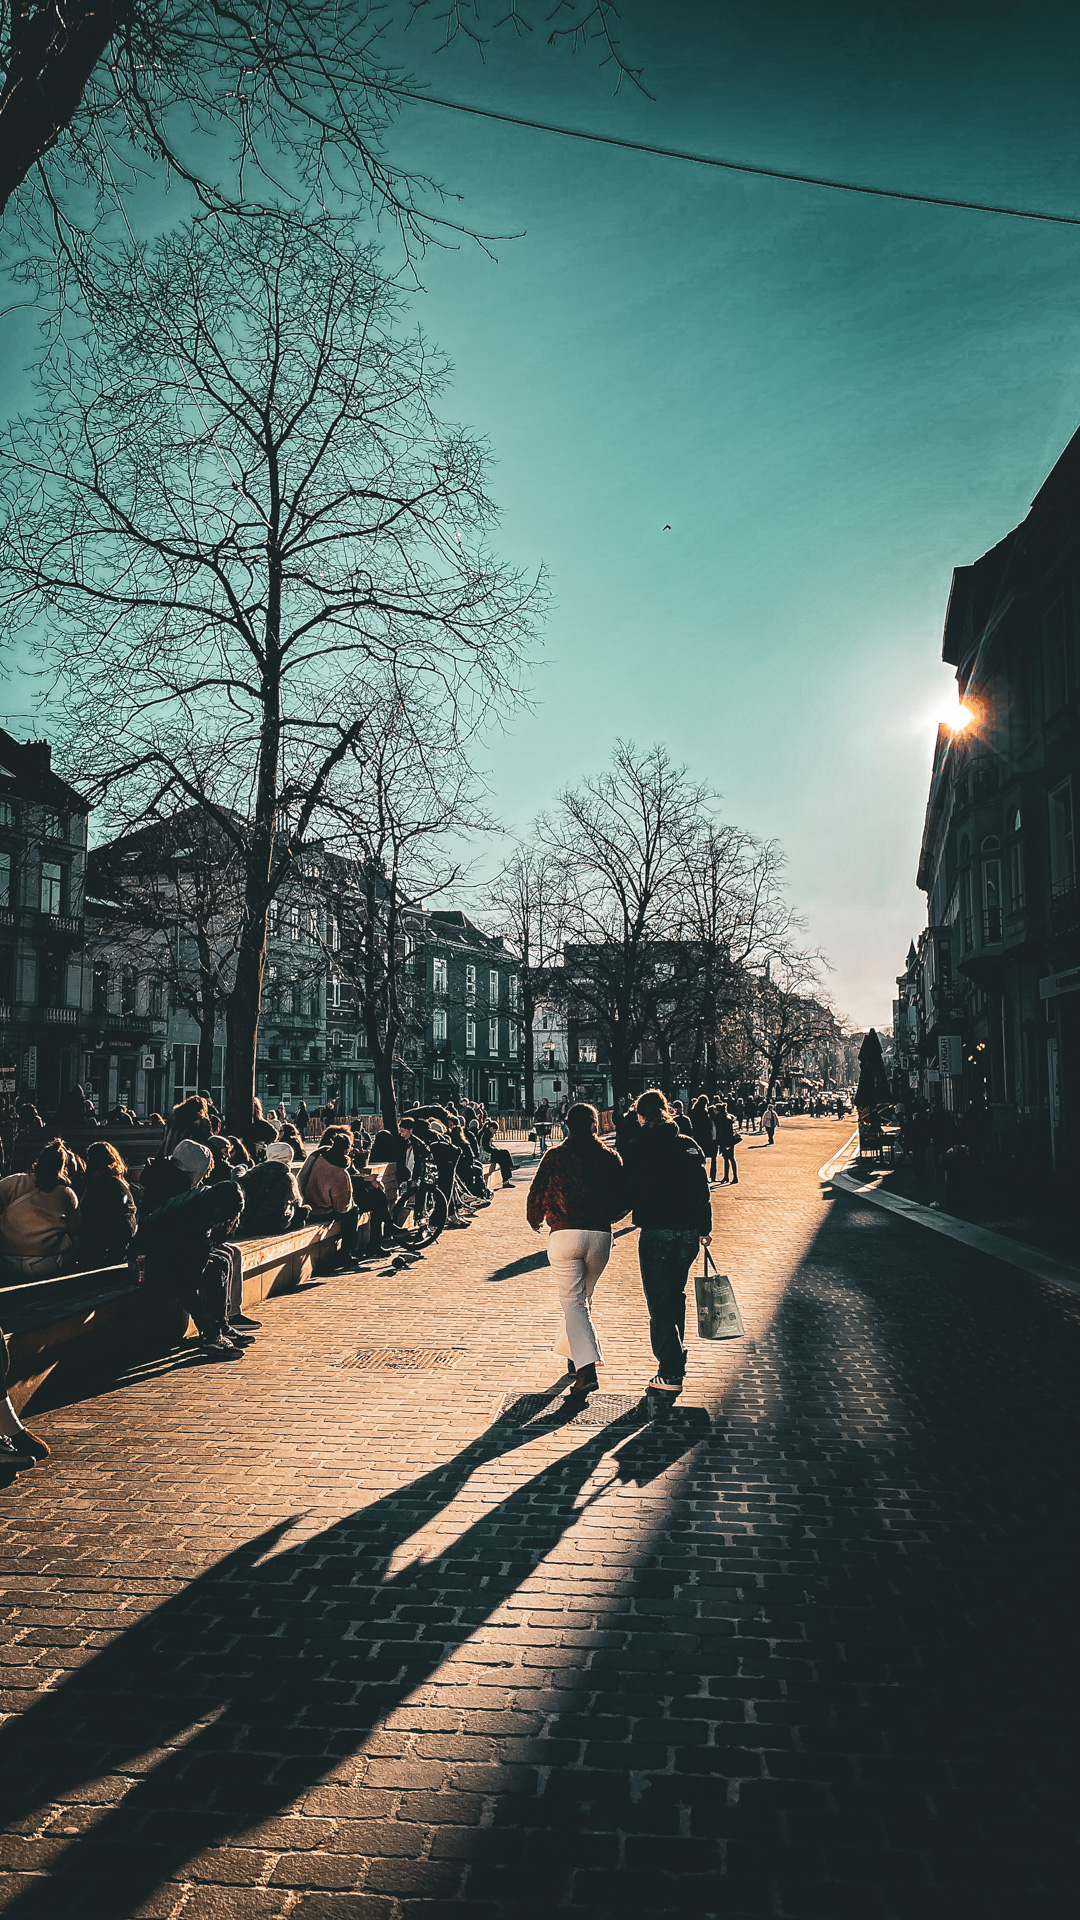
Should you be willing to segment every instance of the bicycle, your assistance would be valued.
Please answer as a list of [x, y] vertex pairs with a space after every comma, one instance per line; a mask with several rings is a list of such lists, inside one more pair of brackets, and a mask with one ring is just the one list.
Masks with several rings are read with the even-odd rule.
[[436, 1184], [435, 1169], [429, 1165], [419, 1177], [408, 1181], [399, 1191], [397, 1199], [392, 1209], [392, 1217], [395, 1227], [405, 1230], [411, 1218], [410, 1245], [417, 1251], [436, 1243], [446, 1224], [448, 1211], [446, 1197]]

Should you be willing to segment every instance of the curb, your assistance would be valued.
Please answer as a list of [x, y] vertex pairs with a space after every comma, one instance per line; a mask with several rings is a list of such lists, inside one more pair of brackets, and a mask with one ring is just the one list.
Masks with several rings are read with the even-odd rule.
[[1080, 1297], [1080, 1269], [1026, 1244], [899, 1196], [864, 1188], [845, 1171], [855, 1160], [849, 1149], [858, 1137], [856, 1130], [836, 1154], [819, 1169], [819, 1179], [850, 1196], [892, 1213], [1024, 1272], [1030, 1276]]

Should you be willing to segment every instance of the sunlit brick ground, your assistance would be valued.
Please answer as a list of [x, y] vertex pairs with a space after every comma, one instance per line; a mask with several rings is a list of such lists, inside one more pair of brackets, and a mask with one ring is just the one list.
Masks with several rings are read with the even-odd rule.
[[[163, 1363], [108, 1391], [35, 1418], [55, 1456], [0, 1493], [5, 1645], [0, 1910], [7, 1920], [183, 1915], [185, 1920], [381, 1920], [576, 1915], [919, 1917], [1063, 1915], [1075, 1900], [1075, 1601], [1080, 1303], [872, 1209], [823, 1195], [815, 1175], [847, 1130], [806, 1120], [783, 1127], [774, 1150], [746, 1142], [740, 1188], [716, 1194], [717, 1256], [736, 1284], [750, 1338], [713, 1349], [695, 1341], [686, 1397], [666, 1430], [631, 1412], [604, 1428], [495, 1422], [504, 1394], [552, 1386], [557, 1316], [519, 1186], [412, 1271], [334, 1279], [266, 1305], [260, 1341], [235, 1367]], [[632, 1234], [626, 1234], [598, 1297], [606, 1393], [632, 1395], [651, 1371]], [[455, 1365], [411, 1375], [366, 1373], [337, 1365], [360, 1345], [461, 1349]]]

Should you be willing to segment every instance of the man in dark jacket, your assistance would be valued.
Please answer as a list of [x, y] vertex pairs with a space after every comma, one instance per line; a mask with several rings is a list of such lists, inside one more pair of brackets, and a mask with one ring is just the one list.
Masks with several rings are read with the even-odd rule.
[[247, 1341], [232, 1334], [227, 1328], [227, 1297], [231, 1266], [229, 1255], [219, 1243], [222, 1236], [236, 1226], [243, 1211], [243, 1195], [235, 1182], [209, 1185], [202, 1184], [167, 1201], [141, 1223], [130, 1250], [138, 1259], [145, 1260], [147, 1278], [168, 1288], [196, 1322], [204, 1356], [215, 1361], [240, 1359]]
[[708, 1173], [699, 1145], [677, 1127], [664, 1093], [650, 1089], [635, 1104], [640, 1134], [629, 1142], [624, 1157], [633, 1203], [633, 1224], [640, 1229], [638, 1249], [640, 1273], [650, 1318], [650, 1339], [659, 1370], [648, 1386], [672, 1398], [681, 1392], [686, 1364], [685, 1325], [687, 1279], [699, 1246], [711, 1243], [712, 1220]]
[[264, 1158], [240, 1174], [239, 1180], [244, 1196], [244, 1238], [282, 1234], [304, 1225], [311, 1213], [302, 1200], [292, 1170], [292, 1150], [289, 1142], [279, 1141], [268, 1144]]

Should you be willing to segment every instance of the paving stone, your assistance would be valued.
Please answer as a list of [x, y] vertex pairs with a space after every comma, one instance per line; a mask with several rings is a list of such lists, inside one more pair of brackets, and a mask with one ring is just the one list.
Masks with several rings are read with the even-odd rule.
[[[524, 1182], [410, 1270], [330, 1279], [265, 1304], [263, 1331], [238, 1368], [146, 1368], [78, 1406], [34, 1412], [54, 1454], [1, 1491], [0, 1913], [18, 1920], [543, 1920], [559, 1909], [595, 1920], [633, 1916], [930, 1920], [1064, 1912], [1074, 1892], [1075, 1621], [1080, 1303], [819, 1186], [815, 1173], [844, 1137], [831, 1123], [791, 1121], [772, 1150], [744, 1142], [741, 1185], [715, 1193], [715, 1252], [737, 1291], [750, 1337], [711, 1347], [692, 1338], [687, 1389], [671, 1420], [652, 1426], [636, 1409], [652, 1364], [632, 1233], [620, 1234], [596, 1299], [606, 1361], [592, 1424], [558, 1421], [557, 1306], [524, 1219]], [[361, 1348], [454, 1353], [453, 1366], [379, 1372], [336, 1364]], [[523, 1426], [495, 1409], [529, 1395], [546, 1410]]]

